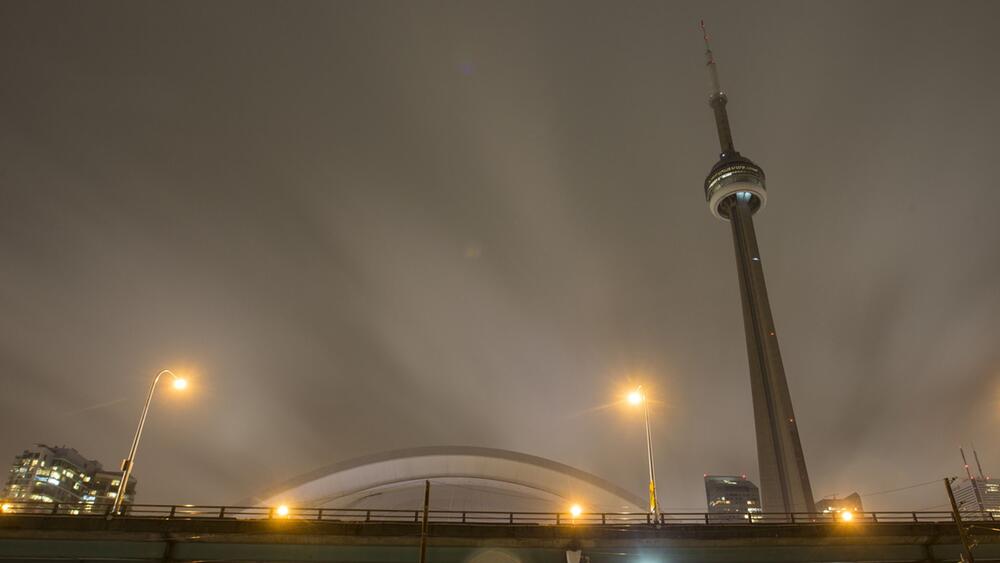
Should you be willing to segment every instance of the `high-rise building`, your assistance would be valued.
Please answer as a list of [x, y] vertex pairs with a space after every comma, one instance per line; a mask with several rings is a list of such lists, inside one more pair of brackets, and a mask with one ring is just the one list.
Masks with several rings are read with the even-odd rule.
[[[114, 499], [121, 473], [104, 471], [100, 462], [86, 458], [75, 449], [63, 446], [59, 447], [38, 444], [36, 449], [24, 451], [14, 459], [3, 493], [3, 500], [18, 503], [58, 503], [65, 506], [65, 510], [72, 513], [93, 511], [95, 504], [110, 504]], [[135, 478], [130, 478], [125, 502], [131, 504], [135, 492]]]
[[967, 516], [1000, 519], [1000, 480], [984, 475], [977, 452], [973, 450], [977, 466], [978, 474], [974, 475], [971, 471], [963, 450], [960, 448], [964, 467], [967, 477], [963, 479], [957, 479], [951, 483], [952, 490], [960, 512]]
[[991, 515], [995, 519], [1000, 519], [1000, 479], [973, 476], [972, 478], [956, 480], [951, 486], [961, 513], [987, 517]]
[[743, 475], [739, 476], [722, 476], [705, 474], [704, 478], [708, 511], [714, 521], [738, 521], [747, 520], [761, 512], [760, 494], [757, 486]]
[[[90, 491], [90, 496], [94, 497], [97, 503], [103, 504], [112, 503], [115, 499], [122, 475], [122, 471], [106, 471], [102, 470], [95, 473], [93, 481], [93, 485]], [[136, 479], [130, 475], [124, 496], [123, 505], [127, 505], [132, 504], [135, 495], [136, 483]]]
[[769, 512], [813, 512], [814, 502], [786, 379], [767, 293], [761, 259], [753, 223], [753, 215], [765, 206], [766, 199], [765, 176], [762, 168], [735, 150], [726, 108], [727, 97], [719, 84], [715, 60], [705, 33], [707, 64], [713, 85], [709, 101], [714, 113], [721, 150], [720, 159], [712, 168], [704, 183], [704, 189], [711, 213], [717, 218], [730, 223], [734, 241], [742, 305], [754, 411], [755, 429], [763, 509]]
[[863, 506], [860, 495], [855, 492], [843, 498], [825, 498], [816, 502], [815, 506], [816, 512], [825, 513], [854, 512], [853, 513], [863, 512]]

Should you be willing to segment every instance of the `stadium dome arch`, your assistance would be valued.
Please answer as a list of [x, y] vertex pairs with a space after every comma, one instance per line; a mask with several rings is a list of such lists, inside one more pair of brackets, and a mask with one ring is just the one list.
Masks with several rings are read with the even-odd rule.
[[334, 464], [303, 474], [265, 492], [255, 502], [263, 506], [289, 505], [314, 508], [377, 509], [414, 509], [422, 506], [424, 481], [432, 481], [430, 506], [432, 510], [543, 512], [566, 511], [571, 504], [578, 504], [589, 512], [644, 512], [644, 500], [622, 488], [587, 472], [544, 458], [507, 450], [464, 446], [433, 446], [390, 451], [362, 457]]

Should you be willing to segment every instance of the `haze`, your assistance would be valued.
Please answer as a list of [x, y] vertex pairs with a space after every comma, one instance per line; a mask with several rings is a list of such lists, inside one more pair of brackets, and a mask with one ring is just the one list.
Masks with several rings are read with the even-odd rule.
[[[637, 414], [612, 403], [637, 382], [659, 399], [651, 414], [664, 509], [704, 510], [703, 473], [756, 473], [749, 380], [730, 229], [709, 215], [701, 184], [718, 155], [698, 20], [708, 22], [739, 150], [766, 169], [770, 198], [756, 222], [779, 337], [815, 496], [872, 493], [961, 473], [958, 445], [975, 442], [987, 472], [1000, 470], [995, 429], [1000, 417], [1000, 189], [995, 178], [1000, 7], [996, 3], [338, 2], [292, 3], [4, 2], [0, 7], [0, 428], [0, 461], [38, 442], [70, 445], [112, 467], [125, 455], [150, 377], [165, 366], [193, 375], [189, 392], [158, 394], [136, 462], [140, 503], [232, 503], [320, 465], [392, 448], [451, 444], [508, 448], [568, 463], [643, 494], [646, 474], [643, 430]], [[948, 502], [940, 484], [864, 497], [866, 510], [933, 508]]]

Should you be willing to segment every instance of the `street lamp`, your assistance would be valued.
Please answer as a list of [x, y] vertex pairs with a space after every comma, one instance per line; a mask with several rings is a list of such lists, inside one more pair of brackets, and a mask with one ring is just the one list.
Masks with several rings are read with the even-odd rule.
[[651, 433], [647, 399], [641, 385], [627, 395], [627, 399], [630, 404], [637, 406], [641, 404], [643, 408], [646, 436], [649, 474], [649, 512], [658, 516], [659, 512], [659, 507], [656, 495], [654, 462], [652, 450]]
[[151, 385], [143, 407], [137, 428], [128, 456], [122, 463], [122, 475], [109, 516], [117, 515], [121, 510], [128, 482], [134, 466], [134, 460], [152, 398], [157, 384], [165, 373], [173, 378], [173, 387], [177, 390], [184, 390], [187, 386], [187, 380], [178, 376], [168, 369], [164, 369], [157, 373]]

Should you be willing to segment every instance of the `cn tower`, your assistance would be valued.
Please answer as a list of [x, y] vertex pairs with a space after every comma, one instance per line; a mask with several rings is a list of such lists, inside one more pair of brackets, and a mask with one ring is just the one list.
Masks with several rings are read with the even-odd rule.
[[711, 213], [716, 217], [731, 224], [733, 236], [742, 304], [753, 404], [762, 506], [764, 512], [814, 512], [814, 502], [786, 379], [771, 311], [753, 221], [754, 214], [764, 207], [766, 200], [765, 175], [762, 168], [735, 150], [726, 108], [727, 96], [720, 87], [715, 60], [702, 24], [706, 48], [706, 57], [712, 85], [709, 103], [713, 110], [721, 149], [720, 159], [712, 168], [704, 183], [705, 194]]

